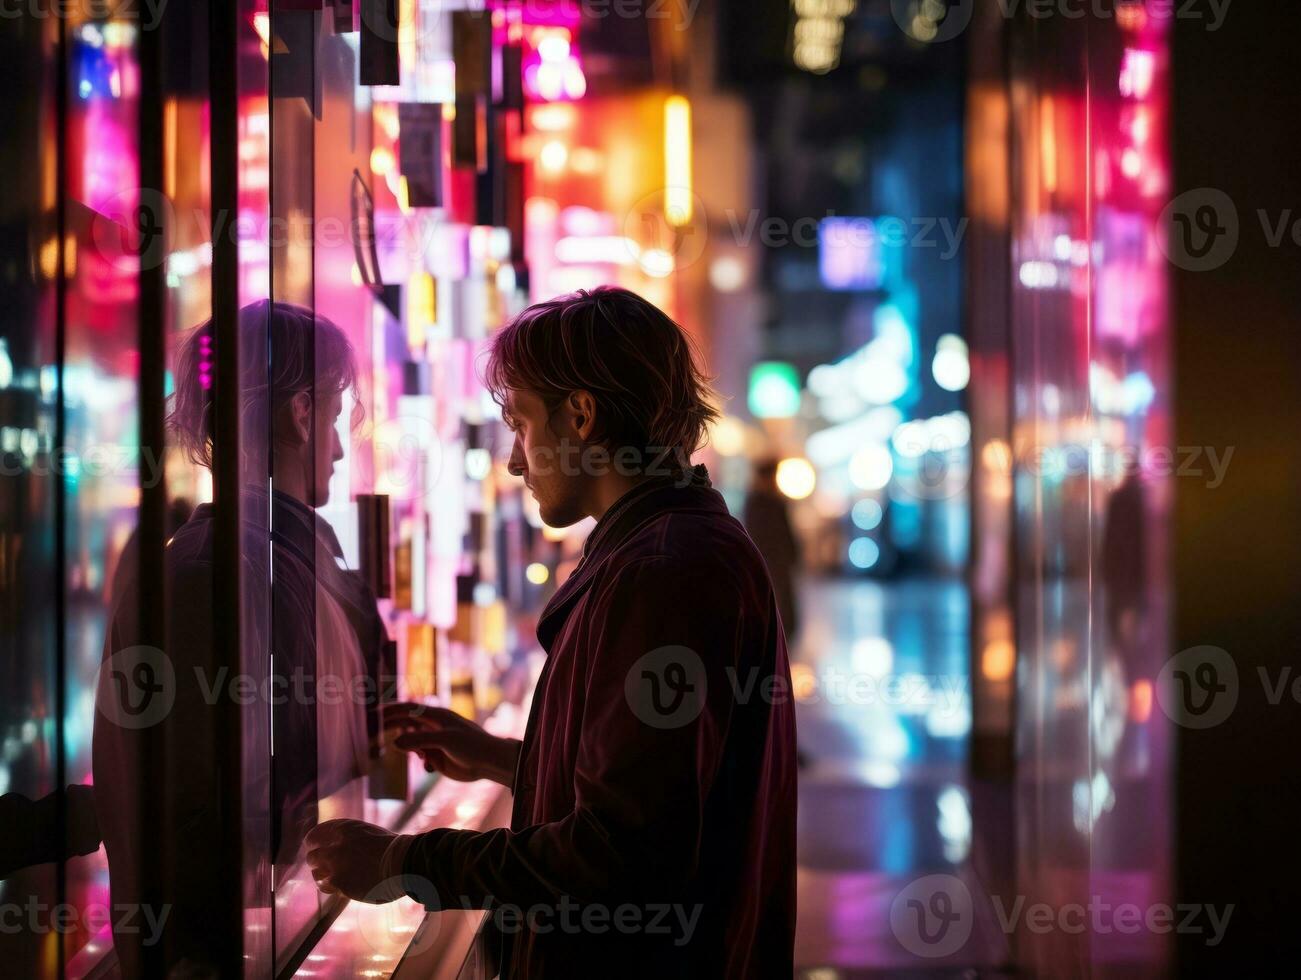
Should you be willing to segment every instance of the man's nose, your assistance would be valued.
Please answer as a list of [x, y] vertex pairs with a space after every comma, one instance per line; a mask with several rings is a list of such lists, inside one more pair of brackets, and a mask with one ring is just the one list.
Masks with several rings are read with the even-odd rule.
[[508, 472], [512, 475], [517, 476], [523, 476], [526, 470], [525, 463], [525, 456], [520, 440], [517, 435], [514, 441], [509, 459], [507, 465]]

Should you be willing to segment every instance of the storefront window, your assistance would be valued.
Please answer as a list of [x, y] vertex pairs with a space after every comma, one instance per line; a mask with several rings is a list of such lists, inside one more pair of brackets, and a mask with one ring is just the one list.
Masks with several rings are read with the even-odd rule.
[[[1166, 645], [1168, 599], [1164, 547], [1170, 485], [1167, 344], [1166, 271], [1159, 218], [1171, 177], [1166, 146], [1168, 52], [1165, 19], [1145, 15], [1141, 7], [1092, 24], [1083, 36], [1072, 25], [1017, 20], [1013, 34], [1012, 140], [1013, 160], [1011, 380], [1018, 672], [1018, 892], [1051, 905], [1163, 901], [1168, 894], [1168, 744], [1152, 695]], [[1038, 934], [1017, 933], [1021, 956], [1037, 970], [1051, 972], [1057, 962], [1161, 962], [1168, 953], [1156, 932], [1137, 936]]]

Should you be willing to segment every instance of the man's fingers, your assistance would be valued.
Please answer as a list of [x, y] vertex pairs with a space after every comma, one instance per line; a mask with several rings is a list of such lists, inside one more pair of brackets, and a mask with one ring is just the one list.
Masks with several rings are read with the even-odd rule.
[[446, 742], [446, 735], [438, 732], [414, 732], [401, 735], [395, 740], [395, 745], [399, 748], [410, 751], [423, 752], [440, 749]]
[[445, 736], [434, 733], [404, 735], [395, 740], [395, 744], [398, 748], [418, 754], [422, 759], [425, 769], [431, 772], [441, 769], [446, 757], [442, 747], [445, 742]]
[[320, 877], [316, 879], [317, 888], [321, 892], [330, 895], [339, 894], [339, 892], [329, 877]]
[[422, 724], [437, 718], [438, 714], [445, 709], [409, 702], [384, 705], [382, 712], [385, 724]]
[[384, 713], [383, 722], [384, 727], [388, 729], [401, 728], [406, 728], [413, 729], [425, 727], [425, 719], [407, 714], [390, 715], [386, 709]]
[[406, 702], [393, 705], [384, 705], [383, 716], [385, 724], [405, 725], [439, 729], [467, 725], [466, 720], [448, 708]]
[[338, 840], [341, 835], [341, 828], [342, 820], [330, 820], [317, 825], [310, 829], [305, 836], [305, 842], [309, 848], [317, 848], [334, 841]]
[[355, 826], [363, 825], [361, 821], [348, 818], [339, 818], [325, 821], [311, 828], [306, 834], [304, 840], [309, 849], [342, 843], [345, 839], [347, 832]]

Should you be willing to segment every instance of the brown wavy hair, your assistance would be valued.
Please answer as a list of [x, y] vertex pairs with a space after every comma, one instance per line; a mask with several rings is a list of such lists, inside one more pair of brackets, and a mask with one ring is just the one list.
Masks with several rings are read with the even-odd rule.
[[[241, 434], [245, 453], [263, 453], [269, 448], [270, 420], [297, 392], [306, 391], [315, 396], [356, 387], [358, 369], [352, 346], [341, 329], [329, 319], [299, 305], [263, 299], [239, 309]], [[198, 326], [182, 341], [177, 354], [175, 389], [166, 422], [169, 433], [192, 462], [211, 468], [213, 461], [213, 394], [215, 342], [212, 320]], [[360, 404], [354, 406], [351, 424], [355, 428], [361, 420]]]
[[704, 445], [708, 429], [719, 417], [712, 380], [699, 365], [699, 353], [690, 336], [673, 320], [648, 301], [625, 288], [606, 286], [581, 291], [529, 306], [494, 335], [483, 379], [495, 402], [504, 409], [508, 389], [527, 390], [539, 396], [551, 411], [575, 390], [590, 391], [598, 404], [599, 441], [610, 448], [631, 447], [676, 468], [686, 468], [692, 454]]

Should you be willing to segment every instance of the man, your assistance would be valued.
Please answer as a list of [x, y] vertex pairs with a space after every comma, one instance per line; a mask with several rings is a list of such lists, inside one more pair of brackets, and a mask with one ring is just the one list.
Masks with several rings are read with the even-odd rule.
[[755, 467], [743, 514], [743, 524], [764, 557], [774, 588], [785, 633], [790, 639], [798, 635], [798, 608], [796, 598], [796, 576], [801, 560], [800, 546], [791, 521], [788, 500], [778, 487], [776, 479], [779, 461], [775, 458], [768, 458], [760, 461]]
[[[249, 729], [244, 795], [249, 812], [269, 811], [246, 825], [247, 849], [257, 855], [270, 844], [279, 880], [296, 873], [305, 832], [317, 823], [318, 802], [331, 798], [359, 813], [369, 750], [368, 727], [378, 729], [378, 706], [315, 696], [315, 678], [377, 675], [384, 633], [375, 598], [361, 580], [338, 569], [339, 545], [330, 526], [314, 511], [328, 501], [330, 478], [344, 451], [335, 425], [357, 373], [352, 347], [339, 326], [303, 307], [264, 300], [242, 308], [234, 326], [241, 338], [240, 398], [243, 460], [242, 535], [245, 663], [226, 663], [214, 643], [215, 504], [200, 504], [169, 540], [164, 554], [166, 593], [152, 599], [167, 603], [165, 649], [142, 659], [137, 612], [140, 607], [137, 548], [126, 547], [114, 580], [115, 604], [106, 637], [93, 736], [94, 804], [106, 847], [114, 907], [162, 907], [161, 936], [129, 926], [115, 932], [114, 943], [124, 977], [150, 973], [145, 944], [161, 943], [157, 967], [198, 972], [219, 959], [221, 934], [212, 915], [211, 894], [231, 866], [219, 802], [217, 719], [223, 680], [257, 669], [267, 651], [281, 692], [266, 711], [275, 735], [274, 758], [266, 728]], [[178, 352], [177, 383], [168, 420], [172, 440], [195, 463], [211, 469], [216, 452], [214, 395], [209, 374], [219, 337], [211, 320], [192, 330]], [[264, 903], [271, 882], [248, 877], [246, 903]], [[145, 680], [166, 665], [166, 696], [155, 703]], [[147, 825], [140, 803], [149, 793], [164, 824]], [[162, 706], [158, 717], [131, 711], [132, 704]]]
[[796, 779], [793, 705], [784, 636], [774, 593], [760, 555], [699, 466], [688, 462], [716, 415], [686, 334], [659, 310], [625, 289], [600, 288], [532, 306], [495, 336], [486, 379], [515, 437], [508, 469], [525, 480], [548, 524], [563, 528], [589, 516], [597, 519], [579, 565], [543, 611], [536, 633], [548, 656], [535, 693], [523, 742], [494, 737], [440, 709], [398, 743], [421, 752], [427, 765], [458, 779], [492, 778], [515, 790], [511, 826], [483, 833], [439, 828], [417, 836], [396, 836], [357, 821], [329, 821], [309, 833], [307, 859], [322, 890], [374, 902], [406, 892], [433, 908], [495, 908], [503, 977], [647, 976], [790, 977], [793, 969]]

